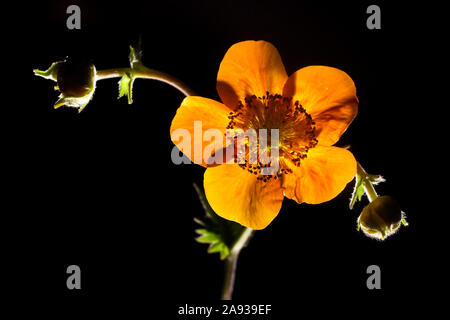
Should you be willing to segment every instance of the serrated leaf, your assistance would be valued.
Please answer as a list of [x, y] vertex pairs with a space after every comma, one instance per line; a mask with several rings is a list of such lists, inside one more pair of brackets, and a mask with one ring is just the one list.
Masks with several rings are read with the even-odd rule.
[[375, 185], [379, 183], [383, 182], [386, 180], [380, 175], [376, 175], [368, 174], [364, 171], [361, 173], [357, 172], [355, 185], [349, 205], [350, 209], [353, 209], [354, 204], [358, 201], [361, 201], [363, 194], [365, 193], [364, 184], [369, 183]]
[[229, 248], [225, 246], [221, 252], [220, 250], [220, 259], [223, 260], [228, 257], [230, 253]]
[[133, 67], [136, 63], [140, 63], [142, 53], [141, 52], [139, 48], [137, 49], [132, 46], [130, 46], [130, 51], [129, 58], [130, 66]]
[[119, 98], [124, 97], [122, 96], [127, 96], [128, 100], [128, 104], [132, 104], [132, 90], [134, 79], [135, 78], [128, 73], [126, 73], [121, 79], [119, 82]]
[[229, 255], [229, 248], [222, 242], [218, 242], [213, 244], [208, 248], [208, 253], [220, 253], [220, 257], [222, 261], [224, 259]]
[[223, 242], [216, 242], [212, 244], [211, 245], [208, 249], [209, 254], [210, 253], [213, 253], [222, 251], [222, 250], [224, 246]]
[[356, 180], [355, 185], [349, 205], [350, 209], [353, 209], [353, 207], [357, 200], [360, 201], [362, 196], [364, 193], [363, 181], [360, 175], [358, 173], [356, 176]]
[[200, 234], [201, 234], [201, 236], [196, 238], [197, 241], [201, 243], [214, 243], [220, 241], [220, 236], [215, 233], [209, 231], [205, 229], [197, 229], [196, 232]]
[[209, 231], [205, 229], [197, 229], [196, 232], [201, 235], [200, 237], [196, 238], [196, 242], [210, 244], [208, 248], [208, 253], [220, 253], [220, 257], [222, 260], [226, 258], [229, 254], [229, 249], [227, 245], [221, 240], [220, 235], [217, 234]]
[[219, 252], [222, 260], [228, 256], [235, 243], [246, 229], [246, 228], [237, 223], [224, 219], [217, 215], [210, 206], [203, 191], [198, 186], [194, 184], [194, 187], [198, 195], [205, 212], [204, 217], [197, 217], [193, 220], [203, 227], [195, 231], [201, 236], [196, 238], [196, 241], [203, 243], [209, 243], [210, 245], [208, 249], [209, 254]]
[[362, 184], [358, 187], [357, 192], [357, 197], [358, 201], [361, 201], [361, 199], [365, 191], [364, 186], [364, 184]]

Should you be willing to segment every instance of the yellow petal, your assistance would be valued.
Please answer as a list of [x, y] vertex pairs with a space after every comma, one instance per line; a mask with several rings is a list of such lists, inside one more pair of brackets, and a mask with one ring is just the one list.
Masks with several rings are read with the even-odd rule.
[[358, 108], [358, 100], [356, 94], [356, 89], [353, 80], [344, 72], [335, 68], [323, 66], [311, 66], [300, 69], [290, 76], [285, 85], [283, 94], [284, 96], [293, 97], [294, 101], [298, 100], [300, 103], [311, 116], [316, 125], [317, 138], [320, 145], [332, 145], [337, 142], [357, 114]]
[[[231, 110], [223, 104], [213, 100], [196, 96], [189, 96], [184, 99], [175, 116], [172, 121], [170, 132], [173, 143], [193, 162], [200, 165], [207, 166], [203, 153], [207, 147], [211, 154], [218, 150], [222, 150], [226, 145], [225, 135], [227, 126], [229, 122], [228, 115]], [[208, 141], [203, 141], [206, 130], [210, 132], [216, 131], [221, 140], [216, 140], [212, 138]], [[189, 141], [185, 141], [182, 137], [187, 132]], [[183, 145], [190, 145], [190, 150], [183, 150]]]
[[211, 168], [206, 169], [204, 176], [204, 188], [207, 199], [213, 210], [220, 216], [226, 219], [235, 221], [247, 227], [254, 229], [264, 229], [277, 215], [281, 208], [283, 196], [279, 180], [272, 180], [265, 182], [258, 180], [256, 176], [241, 168], [236, 164], [226, 164]]
[[295, 166], [292, 162], [285, 160], [287, 167], [293, 170], [293, 172], [283, 176], [282, 186], [286, 197], [293, 199], [299, 203], [305, 202], [311, 204], [316, 204], [328, 201], [337, 196], [354, 177], [356, 174], [356, 160], [350, 151], [340, 148], [328, 146], [317, 146], [308, 151], [307, 158], [301, 161], [300, 167]]
[[225, 104], [233, 109], [238, 105], [239, 101], [243, 101], [246, 96], [255, 95], [259, 97], [265, 95], [267, 91], [273, 94], [282, 94], [283, 87], [288, 77], [278, 51], [272, 44], [264, 41], [245, 41], [237, 43], [230, 47], [221, 62], [217, 78], [217, 90], [220, 97]]

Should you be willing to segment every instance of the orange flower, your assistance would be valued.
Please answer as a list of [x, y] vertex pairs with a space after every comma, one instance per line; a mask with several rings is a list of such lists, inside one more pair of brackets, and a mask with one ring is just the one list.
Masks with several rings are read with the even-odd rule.
[[[186, 152], [195, 163], [207, 167], [204, 176], [204, 188], [207, 199], [216, 213], [225, 219], [232, 220], [252, 229], [263, 229], [275, 218], [280, 210], [284, 196], [301, 203], [318, 204], [332, 199], [338, 195], [356, 174], [356, 161], [349, 150], [332, 146], [336, 143], [357, 114], [358, 102], [354, 83], [346, 73], [335, 68], [323, 66], [311, 66], [303, 68], [288, 77], [277, 49], [270, 43], [263, 41], [244, 41], [230, 47], [220, 65], [217, 78], [217, 91], [223, 103], [197, 96], [186, 97], [177, 111], [170, 129], [172, 140], [179, 147], [181, 141], [173, 134], [176, 129], [187, 129], [191, 134], [192, 140], [190, 145], [194, 148], [194, 121], [202, 121], [201, 133], [214, 127], [225, 134], [227, 129], [279, 129], [279, 170], [273, 175], [262, 175], [260, 165], [230, 163], [210, 166], [203, 160], [195, 159]], [[209, 145], [202, 146], [202, 155], [208, 146], [212, 150], [211, 156], [223, 145], [216, 141]]]

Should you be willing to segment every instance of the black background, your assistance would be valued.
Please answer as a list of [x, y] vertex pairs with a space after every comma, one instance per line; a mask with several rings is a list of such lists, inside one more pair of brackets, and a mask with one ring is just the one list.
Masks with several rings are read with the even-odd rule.
[[[53, 62], [70, 55], [93, 61], [98, 69], [128, 66], [128, 46], [142, 34], [143, 61], [146, 66], [174, 75], [188, 84], [199, 95], [219, 100], [215, 89], [218, 67], [225, 52], [234, 43], [248, 39], [269, 41], [278, 48], [289, 75], [307, 65], [328, 65], [344, 70], [355, 82], [360, 103], [358, 116], [339, 141], [338, 146], [350, 144], [352, 152], [368, 172], [383, 175], [387, 181], [376, 189], [379, 193], [393, 196], [399, 201], [410, 225], [384, 242], [375, 241], [356, 231], [356, 219], [367, 200], [356, 205], [352, 212], [348, 208], [353, 182], [335, 199], [318, 206], [300, 205], [286, 198], [279, 215], [268, 228], [257, 233], [240, 257], [234, 295], [236, 302], [273, 304], [275, 314], [302, 315], [305, 311], [353, 313], [358, 306], [373, 314], [430, 306], [421, 299], [436, 293], [444, 273], [438, 243], [430, 241], [431, 213], [419, 204], [426, 186], [421, 179], [428, 174], [422, 171], [432, 134], [426, 127], [432, 119], [422, 98], [421, 51], [429, 37], [415, 21], [427, 12], [417, 8], [381, 3], [382, 30], [367, 30], [366, 25], [368, 1], [355, 4], [284, 1], [160, 1], [109, 3], [81, 1], [54, 1], [14, 8], [4, 13], [17, 18], [7, 25], [9, 44], [4, 50], [21, 63], [15, 67], [20, 76], [10, 88], [15, 94], [7, 103], [14, 115], [2, 117], [3, 140], [9, 162], [5, 169], [7, 216], [5, 248], [10, 254], [4, 263], [10, 270], [6, 277], [13, 282], [14, 296], [31, 298], [37, 308], [64, 318], [69, 315], [95, 313], [107, 315], [122, 312], [149, 316], [159, 313], [162, 319], [176, 317], [177, 306], [187, 303], [205, 304], [219, 301], [223, 267], [217, 255], [206, 254], [206, 246], [194, 241], [194, 217], [204, 214], [191, 183], [202, 184], [203, 168], [192, 165], [175, 166], [171, 161], [170, 123], [184, 96], [175, 89], [157, 81], [137, 80], [134, 87], [134, 103], [129, 106], [124, 98], [118, 100], [117, 79], [98, 82], [94, 98], [80, 115], [72, 108], [52, 109], [57, 97], [52, 82], [33, 76], [33, 68], [45, 69]], [[72, 264], [80, 265], [82, 273], [82, 290], [66, 289], [66, 267]], [[66, 30], [66, 9], [72, 3], [81, 7], [82, 30]], [[372, 264], [380, 265], [382, 289], [369, 291], [366, 286], [366, 268]]]

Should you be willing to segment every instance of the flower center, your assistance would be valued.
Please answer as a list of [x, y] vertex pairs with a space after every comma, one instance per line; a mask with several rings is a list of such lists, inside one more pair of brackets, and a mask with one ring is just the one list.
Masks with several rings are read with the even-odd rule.
[[[270, 94], [268, 91], [264, 97], [250, 96], [245, 97], [244, 103], [240, 102], [235, 111], [230, 112], [227, 130], [242, 130], [246, 132], [250, 129], [257, 134], [257, 148], [249, 148], [250, 139], [245, 140], [246, 149], [241, 156], [246, 159], [239, 166], [251, 173], [257, 175], [259, 180], [266, 181], [279, 178], [283, 175], [293, 172], [288, 166], [287, 161], [291, 162], [296, 166], [300, 166], [302, 160], [306, 158], [309, 149], [314, 148], [317, 144], [314, 121], [298, 101], [293, 102], [292, 97], [284, 97], [278, 94]], [[269, 161], [263, 161], [261, 152], [269, 154]], [[249, 161], [257, 150], [256, 161]], [[238, 156], [239, 152], [235, 154], [235, 163]], [[279, 133], [274, 138], [273, 133]]]

